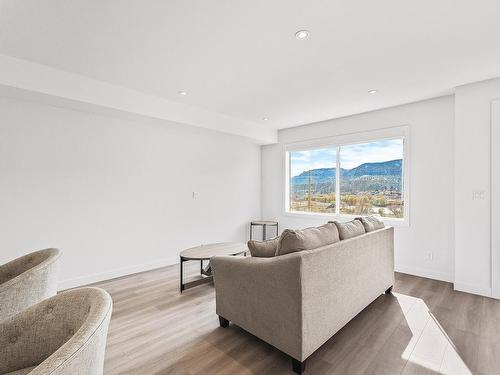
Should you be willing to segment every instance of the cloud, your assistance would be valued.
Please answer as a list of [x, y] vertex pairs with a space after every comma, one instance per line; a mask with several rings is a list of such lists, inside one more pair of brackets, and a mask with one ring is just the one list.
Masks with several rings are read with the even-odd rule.
[[342, 146], [340, 152], [340, 160], [342, 168], [351, 169], [364, 163], [383, 162], [403, 158], [403, 143], [401, 139], [391, 140], [380, 141], [362, 144]]
[[336, 148], [329, 148], [327, 149], [320, 149], [304, 151], [292, 152], [290, 154], [290, 158], [292, 163], [291, 168], [291, 175], [294, 176], [298, 175], [303, 172], [311, 169], [326, 168], [334, 168], [336, 165]]

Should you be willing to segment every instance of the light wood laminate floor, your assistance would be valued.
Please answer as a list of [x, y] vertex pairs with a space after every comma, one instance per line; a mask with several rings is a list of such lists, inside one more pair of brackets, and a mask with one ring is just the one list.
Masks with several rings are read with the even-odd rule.
[[[500, 374], [500, 301], [454, 291], [451, 284], [398, 273], [393, 295], [382, 295], [355, 318], [308, 359], [306, 374], [385, 374], [454, 374]], [[108, 337], [105, 362], [105, 374], [164, 374], [204, 374], [257, 374], [268, 375], [293, 374], [289, 358], [281, 352], [232, 324], [226, 329], [220, 328], [215, 311], [215, 295], [213, 286], [208, 284], [191, 289], [179, 294], [179, 270], [177, 265], [96, 284], [112, 294], [114, 306]], [[191, 274], [199, 272], [199, 263], [194, 262], [186, 267]]]

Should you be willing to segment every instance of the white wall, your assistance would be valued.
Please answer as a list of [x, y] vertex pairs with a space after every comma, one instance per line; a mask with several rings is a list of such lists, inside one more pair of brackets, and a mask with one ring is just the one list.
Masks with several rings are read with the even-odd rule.
[[491, 193], [491, 223], [490, 228], [492, 228], [491, 233], [491, 262], [492, 278], [491, 282], [492, 286], [491, 296], [500, 300], [500, 232], [498, 229], [500, 226], [500, 100], [496, 100], [492, 102], [491, 121]]
[[[0, 229], [0, 264], [32, 250], [48, 247], [60, 247], [64, 252], [61, 279], [63, 288], [87, 283], [177, 262], [179, 250], [204, 243], [223, 241], [245, 241], [248, 221], [260, 217], [260, 147], [241, 138], [183, 125], [143, 123], [0, 97]], [[199, 199], [192, 200], [192, 191], [199, 191]]]
[[[278, 133], [279, 144], [262, 147], [262, 212], [264, 218], [275, 218], [279, 220], [281, 228], [297, 228], [324, 223], [325, 219], [297, 217], [284, 215], [282, 190], [284, 182], [283, 173], [283, 144], [305, 140], [403, 125], [409, 125], [411, 134], [410, 208], [410, 227], [397, 227], [395, 233], [395, 260], [397, 269], [403, 272], [449, 281], [453, 281], [454, 246], [454, 96], [448, 96], [324, 122], [283, 130]], [[428, 251], [433, 251], [433, 260], [425, 260]]]
[[491, 236], [490, 227], [491, 193], [490, 189], [491, 147], [491, 102], [495, 99], [500, 99], [500, 78], [462, 86], [456, 88], [455, 101], [455, 224], [456, 233], [455, 238], [456, 247], [455, 270], [455, 289], [491, 296]]
[[[287, 216], [283, 214], [283, 144], [407, 124], [411, 129], [411, 208], [410, 227], [396, 227], [396, 264], [399, 271], [455, 282], [456, 289], [490, 296], [492, 292], [490, 211], [491, 157], [491, 101], [500, 98], [500, 78], [458, 87], [455, 95], [279, 131], [279, 144], [259, 147], [242, 138], [174, 123], [162, 124], [78, 111], [0, 96], [0, 256], [0, 264], [33, 249], [56, 246], [64, 250], [61, 288], [70, 287], [177, 262], [178, 251], [182, 248], [215, 241], [246, 241], [249, 220], [256, 218], [277, 218], [281, 228], [298, 228], [322, 223], [324, 219]], [[429, 250], [434, 253], [433, 261], [425, 259]], [[199, 199], [192, 200], [192, 191], [199, 191]], [[473, 192], [479, 193], [479, 199], [472, 199]]]

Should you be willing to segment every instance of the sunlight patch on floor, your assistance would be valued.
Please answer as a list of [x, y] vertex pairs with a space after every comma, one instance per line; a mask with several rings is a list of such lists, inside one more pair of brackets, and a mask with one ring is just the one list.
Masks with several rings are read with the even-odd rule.
[[[409, 296], [397, 293], [393, 293], [400, 305], [405, 317], [407, 326], [412, 331], [412, 337], [410, 341], [402, 354], [402, 358], [410, 362], [440, 374], [449, 375], [472, 375], [472, 373], [457, 352], [453, 343], [439, 323], [431, 313], [428, 307], [422, 299]], [[406, 366], [401, 375], [404, 375], [411, 372], [410, 367]]]

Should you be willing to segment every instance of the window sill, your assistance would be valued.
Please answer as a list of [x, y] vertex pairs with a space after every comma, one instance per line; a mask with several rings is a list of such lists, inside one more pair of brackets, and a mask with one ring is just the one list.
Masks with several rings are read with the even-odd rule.
[[[317, 219], [321, 219], [327, 221], [339, 220], [340, 221], [348, 221], [363, 215], [336, 214], [330, 213], [317, 213], [294, 211], [285, 211], [284, 216], [288, 217]], [[409, 219], [407, 218], [400, 219], [392, 218], [387, 218], [381, 217], [381, 219], [385, 225], [396, 227], [409, 227]]]

